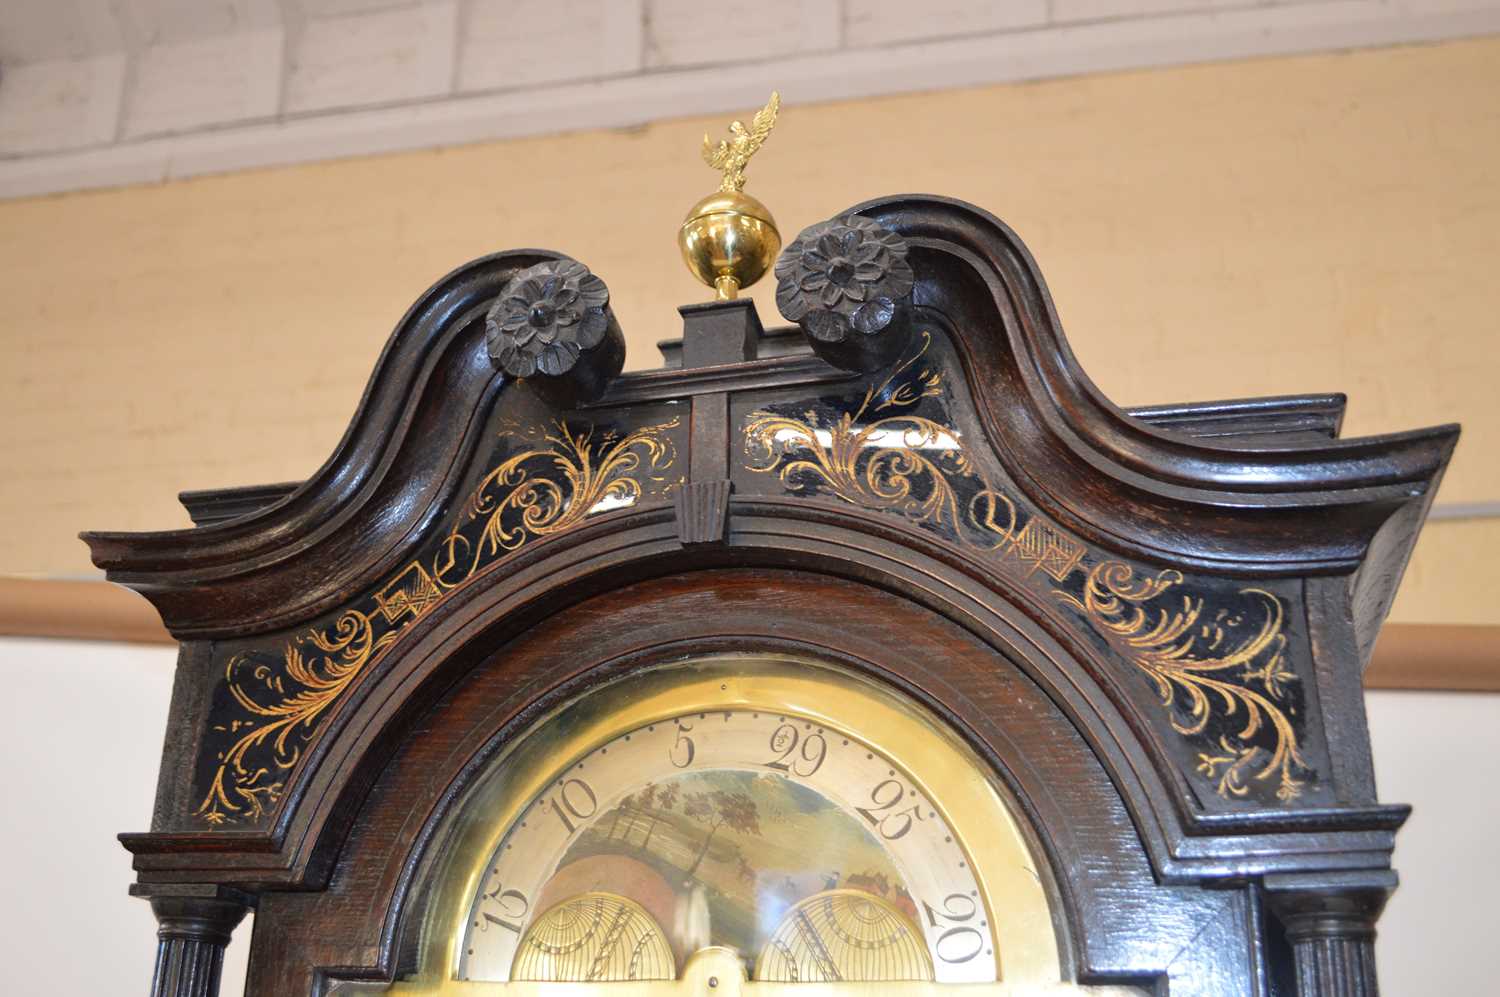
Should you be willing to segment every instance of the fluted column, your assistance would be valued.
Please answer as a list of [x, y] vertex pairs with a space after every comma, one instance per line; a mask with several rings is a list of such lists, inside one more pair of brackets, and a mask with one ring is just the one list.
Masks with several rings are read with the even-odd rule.
[[1379, 990], [1374, 951], [1375, 925], [1396, 882], [1395, 873], [1386, 870], [1374, 872], [1275, 875], [1264, 878], [1268, 902], [1282, 925], [1295, 955], [1298, 997], [1377, 997]]
[[224, 951], [235, 928], [249, 908], [249, 899], [216, 888], [191, 886], [136, 886], [131, 893], [149, 899], [158, 923], [158, 948], [150, 997], [214, 997], [218, 994]]

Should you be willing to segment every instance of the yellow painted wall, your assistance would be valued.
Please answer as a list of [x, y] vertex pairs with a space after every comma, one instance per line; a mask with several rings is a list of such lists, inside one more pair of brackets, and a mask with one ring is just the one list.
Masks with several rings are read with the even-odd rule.
[[[1081, 362], [1119, 404], [1326, 390], [1348, 391], [1350, 435], [1462, 420], [1467, 431], [1439, 500], [1464, 503], [1500, 499], [1500, 402], [1495, 348], [1500, 286], [1500, 38], [1430, 46], [1201, 66], [815, 106], [788, 105], [775, 135], [750, 170], [752, 191], [774, 209], [786, 236], [866, 197], [915, 189], [957, 196], [991, 209], [1016, 227], [1038, 257]], [[425, 287], [461, 261], [502, 248], [545, 245], [581, 258], [608, 281], [636, 368], [656, 365], [653, 341], [677, 333], [675, 306], [703, 296], [677, 261], [673, 235], [684, 209], [714, 184], [695, 148], [710, 121], [696, 118], [618, 132], [595, 132], [236, 174], [153, 186], [0, 203], [0, 423], [6, 428], [6, 473], [0, 477], [0, 574], [69, 575], [89, 572], [79, 528], [149, 529], [186, 524], [175, 490], [303, 478], [330, 453], [394, 322]], [[1398, 620], [1496, 622], [1481, 568], [1500, 557], [1500, 524], [1492, 520], [1431, 526], [1395, 615]], [[776, 321], [768, 281], [755, 293], [766, 321]]]

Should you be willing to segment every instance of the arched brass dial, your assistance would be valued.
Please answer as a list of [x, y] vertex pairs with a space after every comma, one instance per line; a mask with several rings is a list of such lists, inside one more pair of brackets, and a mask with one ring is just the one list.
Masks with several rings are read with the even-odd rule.
[[734, 986], [697, 997], [729, 997], [732, 990], [820, 984], [917, 987], [908, 997], [934, 997], [947, 984], [1055, 985], [1060, 981], [1057, 939], [1043, 876], [1007, 803], [978, 757], [913, 703], [865, 679], [817, 661], [760, 655], [721, 655], [637, 672], [578, 699], [515, 741], [464, 800], [443, 861], [434, 867], [420, 969], [401, 992], [548, 997], [550, 986], [610, 985], [618, 997], [653, 997], [687, 985], [706, 964], [735, 976]]
[[[785, 916], [815, 914], [830, 938], [844, 920], [824, 917], [833, 907], [803, 907], [812, 896], [868, 895], [882, 907], [857, 907], [861, 914], [887, 908], [906, 924], [928, 921], [911, 936], [935, 971], [925, 976], [949, 982], [993, 981], [998, 972], [995, 944], [969, 854], [946, 816], [916, 779], [883, 749], [850, 731], [784, 707], [701, 709], [630, 728], [575, 759], [536, 796], [493, 851], [483, 886], [477, 893], [460, 964], [460, 979], [513, 980], [527, 918], [569, 896], [604, 891], [629, 898], [663, 926], [679, 964], [699, 949], [715, 945], [739, 952], [749, 970]], [[813, 978], [841, 979], [832, 963], [804, 967]], [[904, 964], [894, 979], [914, 978]], [[846, 915], [856, 909], [840, 901], [836, 908]]]

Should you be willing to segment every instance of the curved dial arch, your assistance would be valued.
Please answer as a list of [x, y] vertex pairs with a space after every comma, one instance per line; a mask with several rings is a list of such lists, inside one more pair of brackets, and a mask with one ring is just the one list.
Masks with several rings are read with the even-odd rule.
[[[1020, 827], [978, 758], [916, 705], [850, 672], [813, 661], [761, 655], [722, 655], [636, 673], [584, 696], [539, 724], [498, 761], [462, 808], [463, 820], [427, 926], [423, 978], [482, 981], [536, 979], [524, 944], [539, 917], [572, 900], [608, 892], [643, 912], [665, 934], [676, 973], [705, 950], [735, 952], [752, 981], [764, 973], [781, 980], [930, 980], [941, 983], [1059, 981], [1059, 958], [1050, 904]], [[824, 925], [805, 918], [795, 947], [788, 942], [787, 918], [821, 896]], [[864, 957], [815, 961], [829, 938]], [[567, 978], [580, 981], [645, 977], [593, 975], [577, 963]], [[872, 920], [861, 932], [846, 930], [854, 913]]]
[[460, 969], [461, 979], [509, 980], [519, 951], [521, 914], [553, 905], [563, 896], [606, 890], [631, 898], [666, 926], [679, 962], [710, 944], [733, 949], [751, 963], [783, 914], [815, 894], [842, 886], [886, 902], [926, 928], [917, 935], [941, 982], [982, 982], [998, 978], [994, 944], [969, 857], [956, 833], [910, 773], [860, 736], [787, 709], [768, 710], [741, 708], [687, 713], [622, 732], [561, 771], [512, 826], [490, 858], [490, 870], [475, 900]]

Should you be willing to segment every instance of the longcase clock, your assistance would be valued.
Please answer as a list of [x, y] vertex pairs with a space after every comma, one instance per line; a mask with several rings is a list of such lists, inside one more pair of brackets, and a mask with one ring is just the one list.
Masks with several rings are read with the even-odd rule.
[[[255, 912], [248, 994], [390, 994], [522, 997], [1001, 997], [1008, 994], [1351, 995], [1375, 993], [1374, 924], [1392, 887], [1391, 846], [1408, 808], [1376, 799], [1360, 676], [1458, 432], [1454, 427], [1340, 440], [1341, 395], [1117, 408], [1101, 396], [1070, 355], [1039, 271], [1013, 231], [981, 209], [943, 198], [902, 195], [863, 203], [807, 230], [781, 250], [770, 213], [743, 192], [744, 142], [722, 153], [726, 187], [691, 213], [683, 250], [721, 299], [687, 307], [660, 369], [622, 374], [623, 339], [603, 278], [560, 253], [517, 250], [472, 261], [436, 283], [398, 324], [345, 438], [323, 468], [301, 485], [185, 495], [197, 528], [158, 534], [87, 534], [96, 563], [153, 602], [182, 646], [152, 830], [122, 836], [160, 925], [156, 995], [214, 994], [224, 944], [247, 909]], [[775, 261], [779, 308], [795, 325], [768, 330], [737, 291]]]

